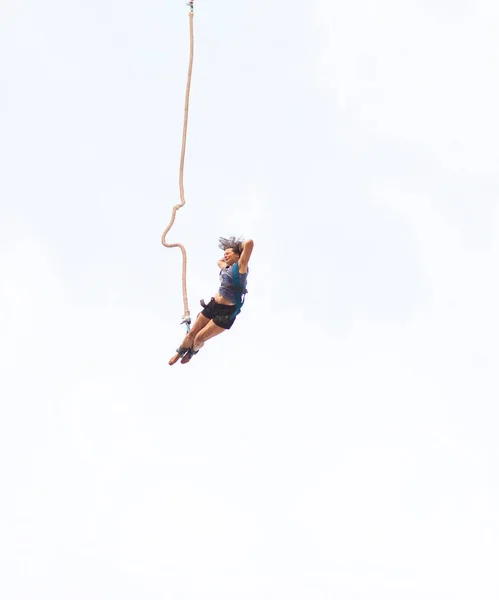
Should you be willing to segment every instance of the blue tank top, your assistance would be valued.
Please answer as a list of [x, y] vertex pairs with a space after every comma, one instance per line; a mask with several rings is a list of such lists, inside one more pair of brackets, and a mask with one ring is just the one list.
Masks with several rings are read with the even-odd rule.
[[241, 289], [236, 286], [233, 280], [232, 273], [233, 266], [228, 266], [220, 271], [220, 285], [218, 293], [231, 303], [236, 304], [240, 295], [247, 293], [246, 286], [248, 273], [239, 274]]

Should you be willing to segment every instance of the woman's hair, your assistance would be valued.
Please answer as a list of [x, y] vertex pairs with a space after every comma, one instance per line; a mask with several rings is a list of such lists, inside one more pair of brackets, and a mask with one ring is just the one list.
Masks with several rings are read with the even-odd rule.
[[233, 237], [228, 238], [220, 237], [219, 240], [219, 247], [224, 251], [231, 248], [240, 256], [242, 252], [243, 246], [243, 240], [240, 238]]

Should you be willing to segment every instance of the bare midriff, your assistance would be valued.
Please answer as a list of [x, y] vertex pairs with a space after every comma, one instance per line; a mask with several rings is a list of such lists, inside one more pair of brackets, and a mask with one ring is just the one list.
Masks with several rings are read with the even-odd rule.
[[233, 306], [234, 304], [230, 302], [225, 298], [219, 294], [217, 292], [214, 297], [216, 303], [226, 305]]

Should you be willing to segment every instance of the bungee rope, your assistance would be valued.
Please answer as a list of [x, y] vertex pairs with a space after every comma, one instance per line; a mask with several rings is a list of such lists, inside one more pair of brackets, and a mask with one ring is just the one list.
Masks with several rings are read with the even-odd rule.
[[177, 210], [185, 205], [184, 183], [183, 181], [188, 119], [190, 91], [194, 52], [194, 29], [193, 25], [194, 9], [194, 0], [190, 0], [185, 3], [189, 9], [189, 21], [190, 53], [187, 82], [185, 97], [183, 133], [179, 176], [180, 198], [180, 203], [174, 206], [172, 213], [170, 222], [164, 231], [161, 240], [163, 245], [168, 248], [179, 247], [182, 254], [182, 287], [184, 310], [184, 314], [181, 323], [186, 324], [187, 332], [190, 331], [191, 318], [188, 304], [187, 285], [187, 255], [185, 247], [180, 243], [166, 243], [166, 237], [173, 225], [175, 220]]

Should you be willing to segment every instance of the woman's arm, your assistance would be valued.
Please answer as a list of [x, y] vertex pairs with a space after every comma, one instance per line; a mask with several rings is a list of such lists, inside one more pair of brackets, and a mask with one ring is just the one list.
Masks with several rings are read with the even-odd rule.
[[247, 272], [248, 264], [253, 250], [254, 244], [253, 240], [249, 239], [243, 243], [243, 247], [241, 255], [239, 259], [239, 272], [243, 274]]

